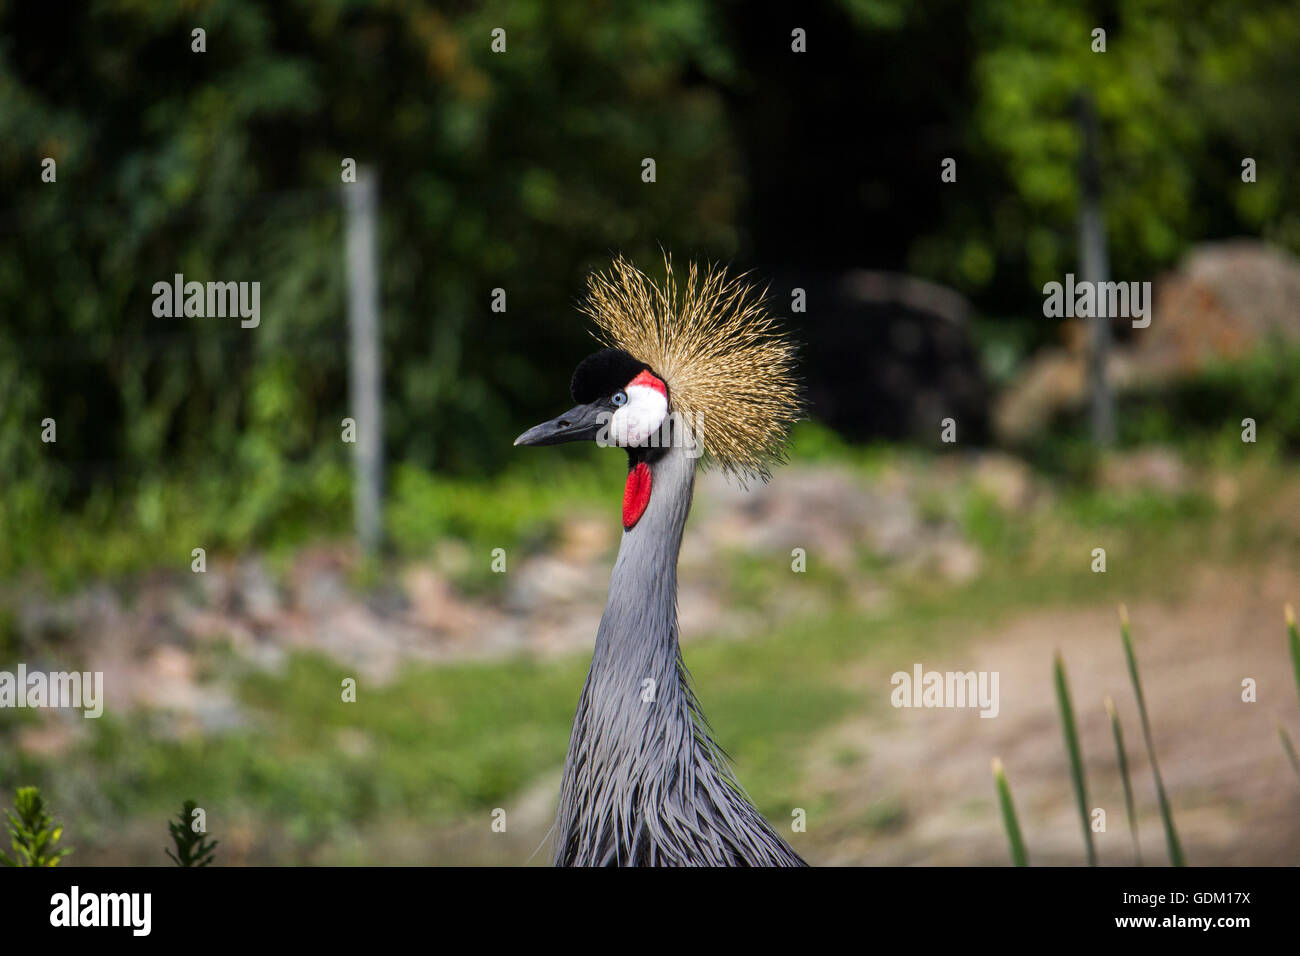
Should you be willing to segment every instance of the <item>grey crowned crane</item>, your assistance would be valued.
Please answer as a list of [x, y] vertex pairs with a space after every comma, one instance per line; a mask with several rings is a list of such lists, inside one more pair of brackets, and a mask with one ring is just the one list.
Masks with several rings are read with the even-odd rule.
[[660, 287], [620, 256], [609, 273], [590, 276], [585, 311], [595, 322], [604, 348], [580, 362], [570, 383], [575, 408], [520, 435], [515, 445], [546, 445], [589, 440], [626, 449], [629, 471], [623, 497], [623, 533], [589, 670], [573, 723], [552, 839], [552, 863], [563, 866], [628, 865], [803, 866], [803, 861], [748, 800], [709, 731], [680, 652], [676, 603], [678, 554], [692, 501], [696, 464], [701, 455], [737, 480], [768, 479], [770, 464], [781, 461], [787, 433], [800, 411], [793, 350], [765, 309], [761, 292], [713, 267], [700, 271], [693, 264], [680, 294], [667, 256], [665, 283]]

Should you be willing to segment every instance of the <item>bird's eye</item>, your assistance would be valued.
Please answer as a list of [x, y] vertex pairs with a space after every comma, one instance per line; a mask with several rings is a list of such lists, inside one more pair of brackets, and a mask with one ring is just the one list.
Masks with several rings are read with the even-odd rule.
[[628, 399], [626, 392], [621, 390], [611, 396], [611, 403], [616, 406], [622, 406], [626, 404]]

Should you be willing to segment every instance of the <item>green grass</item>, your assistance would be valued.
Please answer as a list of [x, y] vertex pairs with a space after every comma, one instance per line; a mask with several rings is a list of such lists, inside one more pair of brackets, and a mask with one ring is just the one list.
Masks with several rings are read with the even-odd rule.
[[129, 489], [99, 485], [74, 507], [60, 506], [51, 490], [31, 482], [18, 481], [7, 486], [0, 505], [0, 580], [24, 575], [40, 577], [59, 591], [68, 591], [94, 577], [117, 579], [153, 568], [189, 569], [191, 548], [205, 547], [210, 564], [218, 553], [242, 551], [255, 546], [271, 551], [292, 547], [317, 537], [345, 534], [350, 522], [350, 482], [345, 464], [322, 455], [314, 462], [291, 462], [275, 459], [255, 467], [232, 462], [226, 469], [198, 470], [142, 479]]
[[884, 834], [896, 831], [905, 826], [909, 818], [909, 814], [905, 805], [895, 800], [887, 799], [872, 805], [859, 819], [864, 828], [874, 833]]
[[1185, 860], [1174, 822], [1171, 808], [1159, 770], [1143, 693], [1126, 609], [1120, 605], [1121, 636], [1128, 669], [1138, 707], [1144, 739], [1152, 769], [1166, 840], [1171, 865], [1178, 867], [1185, 866]]
[[1300, 780], [1300, 758], [1292, 741], [1285, 728], [1279, 725], [1278, 730], [1280, 741], [1287, 756], [1290, 765], [1298, 780]]
[[1053, 669], [1054, 687], [1062, 724], [1077, 806], [1080, 816], [1088, 865], [1095, 866], [1097, 862], [1089, 815], [1085, 771], [1064, 664], [1059, 653], [1054, 656]]
[[998, 758], [993, 758], [992, 769], [1004, 825], [1007, 834], [1013, 866], [1028, 867], [1028, 857], [1002, 761]]
[[1296, 618], [1292, 606], [1288, 603], [1285, 608], [1285, 615], [1288, 637], [1288, 643], [1298, 695], [1300, 695], [1300, 632], [1298, 632]]
[[[1297, 623], [1292, 604], [1286, 603], [1284, 610], [1288, 643], [1298, 695], [1300, 695], [1300, 634], [1297, 630]], [[1280, 740], [1289, 762], [1299, 781], [1300, 779], [1300, 757], [1286, 729], [1279, 724], [1278, 731]]]
[[1103, 702], [1110, 721], [1124, 793], [1126, 810], [1134, 850], [1135, 864], [1141, 867], [1142, 859], [1138, 831], [1138, 826], [1133, 791], [1119, 714], [1112, 698], [1107, 696]]
[[[308, 463], [271, 460], [250, 471], [233, 464], [228, 470], [185, 472], [145, 479], [130, 488], [98, 487], [73, 507], [61, 507], [50, 490], [33, 483], [11, 482], [0, 499], [0, 581], [24, 575], [39, 577], [61, 592], [93, 578], [119, 579], [153, 569], [189, 570], [191, 548], [205, 547], [210, 568], [218, 556], [259, 550], [274, 557], [319, 540], [346, 539], [352, 528], [351, 476], [347, 460], [322, 456]], [[400, 557], [424, 556], [435, 541], [457, 538], [484, 555], [482, 582], [494, 578], [487, 569], [490, 548], [541, 547], [561, 516], [598, 501], [616, 514], [621, 465], [618, 455], [591, 448], [559, 449], [555, 456], [522, 457], [516, 466], [491, 479], [446, 478], [412, 466], [397, 465], [390, 473], [385, 517], [391, 552]]]

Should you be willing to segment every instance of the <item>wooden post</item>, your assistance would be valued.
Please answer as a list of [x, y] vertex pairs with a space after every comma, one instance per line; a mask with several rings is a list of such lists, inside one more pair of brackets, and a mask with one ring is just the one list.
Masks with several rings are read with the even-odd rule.
[[[1085, 91], [1077, 99], [1078, 116], [1083, 138], [1083, 151], [1080, 167], [1079, 247], [1081, 279], [1093, 283], [1093, 288], [1100, 291], [1100, 283], [1109, 281], [1109, 261], [1102, 203], [1097, 138], [1097, 120], [1090, 96]], [[1113, 445], [1115, 438], [1115, 420], [1114, 401], [1107, 377], [1107, 364], [1110, 346], [1112, 316], [1105, 315], [1107, 298], [1099, 294], [1095, 299], [1097, 306], [1090, 321], [1088, 366], [1092, 436], [1096, 445], [1103, 447]]]
[[376, 244], [378, 178], [370, 167], [358, 167], [356, 181], [342, 185], [345, 216], [346, 267], [348, 290], [348, 316], [350, 333], [349, 388], [351, 416], [356, 421], [356, 441], [354, 447], [354, 507], [357, 539], [364, 554], [374, 555], [382, 544], [383, 428], [382, 405], [382, 361]]

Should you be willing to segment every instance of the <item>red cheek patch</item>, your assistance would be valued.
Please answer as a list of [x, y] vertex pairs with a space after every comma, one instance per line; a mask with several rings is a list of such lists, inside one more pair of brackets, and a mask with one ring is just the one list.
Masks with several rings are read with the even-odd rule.
[[651, 491], [651, 472], [646, 462], [638, 462], [629, 472], [626, 483], [623, 501], [623, 523], [625, 530], [631, 530], [641, 518], [649, 503]]

